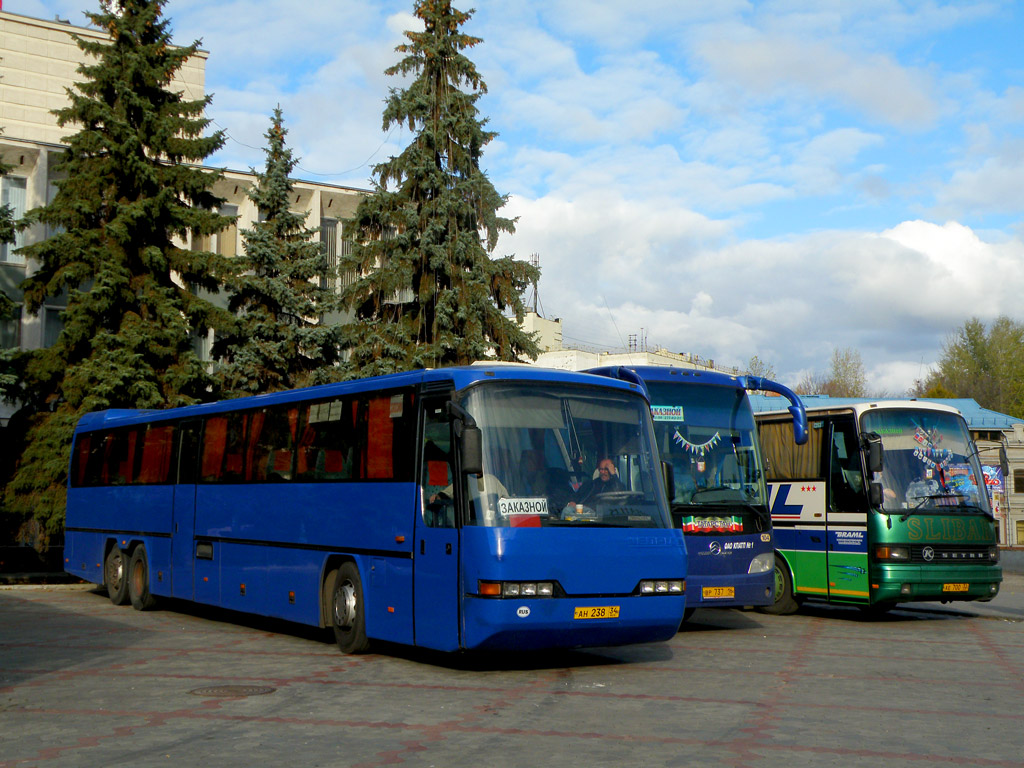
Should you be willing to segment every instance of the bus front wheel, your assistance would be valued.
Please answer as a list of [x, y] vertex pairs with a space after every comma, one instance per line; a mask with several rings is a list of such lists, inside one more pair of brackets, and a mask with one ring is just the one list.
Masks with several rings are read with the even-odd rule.
[[139, 545], [135, 549], [131, 557], [128, 570], [128, 592], [133, 608], [140, 611], [152, 609], [156, 604], [156, 598], [151, 594], [149, 584], [148, 561], [144, 545]]
[[798, 610], [799, 605], [793, 594], [792, 579], [785, 563], [780, 557], [776, 556], [774, 574], [774, 603], [761, 609], [765, 614], [784, 615], [793, 613]]
[[332, 623], [337, 644], [342, 652], [348, 654], [362, 653], [370, 647], [365, 628], [365, 614], [363, 589], [358, 569], [353, 562], [346, 562], [339, 568], [332, 600]]
[[109, 598], [114, 605], [126, 605], [129, 601], [127, 571], [127, 558], [124, 552], [115, 544], [108, 552], [104, 562], [104, 580], [108, 593]]

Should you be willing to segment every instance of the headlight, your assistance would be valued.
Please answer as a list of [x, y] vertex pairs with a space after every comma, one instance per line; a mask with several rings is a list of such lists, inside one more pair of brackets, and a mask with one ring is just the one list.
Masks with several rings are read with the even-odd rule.
[[645, 580], [640, 582], [639, 590], [641, 595], [664, 594], [683, 594], [685, 591], [685, 580]]
[[989, 547], [989, 560], [994, 563], [998, 563], [1000, 559], [1000, 551], [997, 546]]
[[910, 558], [909, 547], [901, 546], [877, 545], [875, 549], [875, 559], [882, 561], [889, 561], [908, 562]]
[[753, 558], [748, 568], [748, 574], [756, 574], [768, 572], [774, 570], [774, 553], [764, 553]]
[[505, 598], [524, 597], [552, 597], [554, 593], [554, 582], [497, 582], [478, 580], [478, 595], [486, 597], [501, 597]]

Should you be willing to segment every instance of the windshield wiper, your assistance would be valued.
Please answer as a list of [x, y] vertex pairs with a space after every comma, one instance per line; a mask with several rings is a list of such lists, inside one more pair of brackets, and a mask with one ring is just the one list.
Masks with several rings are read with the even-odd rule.
[[[917, 506], [900, 517], [901, 522], [905, 521], [906, 519], [924, 509], [924, 502], [928, 500], [945, 499], [957, 498], [958, 499], [969, 499], [971, 495], [961, 492], [950, 491], [944, 493], [927, 495], [915, 497], [918, 502]], [[993, 520], [995, 519], [994, 514], [987, 512], [982, 508], [975, 504], [961, 504], [957, 503], [956, 509], [966, 509], [975, 510], [979, 512]], [[938, 507], [932, 507], [928, 510], [934, 513], [942, 513], [942, 506]]]

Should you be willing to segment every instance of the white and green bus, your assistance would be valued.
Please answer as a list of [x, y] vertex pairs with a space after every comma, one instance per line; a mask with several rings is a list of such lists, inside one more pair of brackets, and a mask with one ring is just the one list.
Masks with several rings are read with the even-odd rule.
[[1002, 579], [994, 520], [977, 452], [961, 412], [946, 405], [910, 400], [844, 403], [807, 407], [808, 441], [800, 446], [792, 440], [792, 416], [784, 410], [757, 413], [776, 542], [774, 604], [763, 610], [775, 613], [793, 613], [805, 599], [818, 599], [884, 611], [901, 602], [988, 600], [997, 594]]

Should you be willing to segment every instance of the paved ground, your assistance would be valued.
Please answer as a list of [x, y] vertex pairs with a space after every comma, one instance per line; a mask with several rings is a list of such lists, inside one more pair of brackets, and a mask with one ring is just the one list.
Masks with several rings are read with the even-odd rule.
[[[80, 586], [0, 588], [0, 767], [27, 766], [385, 766], [675, 766], [716, 764], [726, 766], [1024, 766], [1024, 577], [1009, 573], [1002, 594], [989, 605], [914, 606], [873, 621], [850, 609], [806, 608], [792, 617], [771, 617], [744, 611], [702, 611], [669, 643], [636, 647], [526, 656], [448, 657], [389, 647], [383, 653], [344, 658], [319, 632], [178, 604], [149, 614], [112, 606], [103, 594]], [[230, 685], [273, 690], [260, 695], [229, 695], [197, 689]]]

